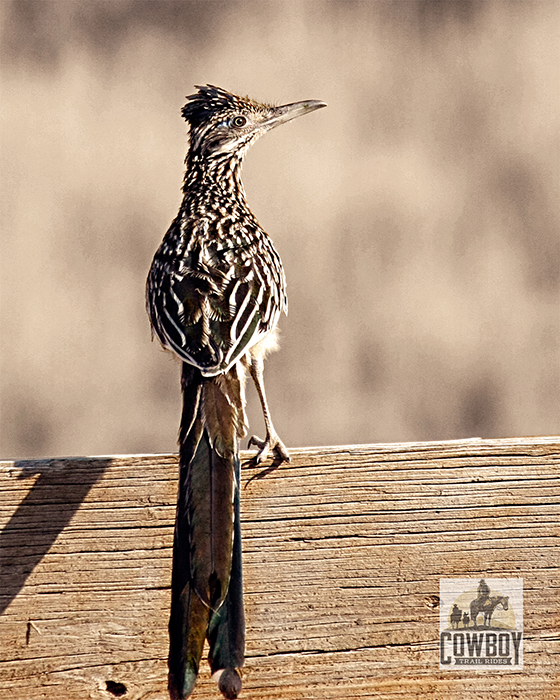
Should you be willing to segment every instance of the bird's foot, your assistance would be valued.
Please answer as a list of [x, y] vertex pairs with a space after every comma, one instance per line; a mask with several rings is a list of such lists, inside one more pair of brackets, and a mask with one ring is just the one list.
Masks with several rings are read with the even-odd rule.
[[257, 465], [267, 458], [270, 452], [272, 452], [274, 465], [278, 466], [284, 462], [290, 462], [289, 454], [286, 448], [276, 433], [267, 434], [267, 437], [263, 440], [253, 435], [249, 440], [248, 445], [249, 448], [254, 445], [259, 448], [257, 453], [252, 462]]

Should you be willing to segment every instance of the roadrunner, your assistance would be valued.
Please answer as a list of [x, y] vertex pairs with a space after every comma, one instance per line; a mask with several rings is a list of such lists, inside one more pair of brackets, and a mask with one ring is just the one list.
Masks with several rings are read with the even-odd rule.
[[169, 690], [172, 700], [187, 698], [194, 688], [205, 638], [209, 643], [209, 664], [225, 698], [236, 698], [241, 690], [240, 670], [244, 661], [244, 622], [239, 504], [240, 466], [238, 440], [247, 434], [244, 391], [246, 371], [252, 376], [262, 405], [266, 434], [264, 438], [252, 437], [248, 444], [257, 446], [256, 464], [271, 454], [276, 465], [290, 459], [274, 428], [266, 400], [263, 377], [263, 362], [266, 352], [275, 346], [276, 327], [281, 313], [287, 311], [286, 283], [281, 260], [270, 239], [249, 209], [241, 179], [241, 164], [250, 145], [272, 128], [327, 105], [319, 101], [305, 101], [277, 107], [234, 95], [209, 84], [188, 97], [182, 113], [189, 125], [189, 142], [181, 208], [156, 252], [147, 281], [147, 306], [153, 333], [165, 348], [173, 352], [182, 363], [183, 408], [179, 436], [179, 487], [173, 551], [172, 596], [169, 629]]

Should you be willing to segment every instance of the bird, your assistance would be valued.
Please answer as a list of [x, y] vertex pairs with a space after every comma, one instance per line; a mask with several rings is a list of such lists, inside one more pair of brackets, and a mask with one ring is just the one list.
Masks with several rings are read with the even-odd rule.
[[274, 467], [289, 460], [289, 453], [274, 428], [266, 396], [263, 377], [264, 357], [277, 346], [277, 324], [282, 313], [287, 313], [286, 281], [280, 255], [248, 206], [240, 172], [245, 154], [259, 137], [279, 125], [326, 106], [322, 101], [310, 100], [277, 106], [234, 94], [208, 83], [189, 96], [181, 114], [188, 124], [188, 147], [181, 207], [154, 256], [146, 284], [146, 304], [153, 336], [181, 362], [182, 411], [179, 432], [179, 479], [174, 537], [169, 628], [168, 687], [171, 700], [182, 700], [192, 693], [197, 679], [204, 643], [208, 640], [210, 669], [224, 698], [239, 697], [245, 644], [240, 517], [240, 471], [239, 440], [246, 436], [245, 385], [247, 374], [253, 379], [262, 407], [266, 437], [251, 436], [248, 447], [256, 446], [255, 465], [272, 456]]

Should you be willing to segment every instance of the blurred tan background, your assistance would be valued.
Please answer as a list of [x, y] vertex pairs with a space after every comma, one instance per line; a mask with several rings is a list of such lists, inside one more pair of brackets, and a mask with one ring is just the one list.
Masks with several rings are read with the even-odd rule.
[[[282, 349], [267, 361], [267, 387], [276, 427], [288, 446], [548, 434], [559, 430], [559, 262], [560, 4], [552, 0], [410, 0], [140, 1], [4, 0], [0, 5], [1, 33], [2, 186], [1, 321], [1, 457], [174, 451], [180, 406], [178, 365], [151, 340], [144, 308], [144, 283], [151, 259], [179, 205], [187, 129], [179, 111], [194, 84], [210, 82], [257, 99], [282, 103], [310, 98], [325, 100], [330, 106], [267, 135], [249, 152], [243, 173], [249, 202], [283, 257], [289, 286], [290, 316], [282, 321]], [[251, 392], [251, 430], [262, 434], [260, 410]]]

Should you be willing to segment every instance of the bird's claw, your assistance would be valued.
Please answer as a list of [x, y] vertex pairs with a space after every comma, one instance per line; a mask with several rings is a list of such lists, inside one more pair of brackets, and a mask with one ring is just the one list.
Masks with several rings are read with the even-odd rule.
[[254, 445], [259, 448], [257, 453], [253, 460], [254, 465], [259, 464], [268, 457], [269, 452], [272, 452], [273, 462], [277, 466], [284, 462], [290, 462], [289, 454], [286, 448], [280, 439], [276, 434], [268, 435], [264, 440], [252, 435], [248, 442], [248, 448]]

